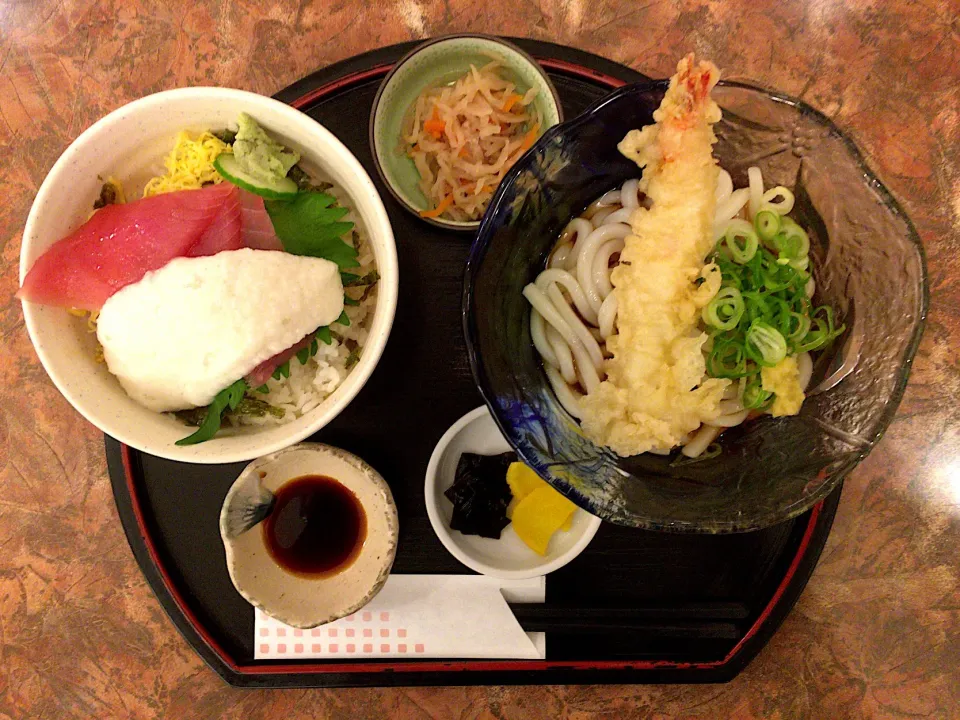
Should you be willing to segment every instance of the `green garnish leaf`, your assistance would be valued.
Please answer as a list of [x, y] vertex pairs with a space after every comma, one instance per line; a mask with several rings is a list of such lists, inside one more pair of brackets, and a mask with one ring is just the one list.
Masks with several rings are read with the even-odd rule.
[[318, 351], [319, 347], [318, 342], [315, 336], [312, 341], [310, 346], [309, 351], [311, 357], [316, 355]]
[[305, 365], [310, 357], [310, 347], [304, 347], [297, 352], [296, 356], [301, 365]]
[[358, 251], [343, 240], [341, 236], [353, 229], [353, 223], [340, 221], [349, 211], [345, 208], [334, 205], [336, 199], [328, 194], [308, 191], [298, 193], [293, 200], [266, 200], [265, 206], [277, 234], [287, 252], [294, 254], [322, 258], [335, 262], [341, 270], [359, 266], [357, 259]]
[[258, 392], [264, 394], [266, 394], [270, 392], [270, 390], [267, 384], [264, 384], [255, 390]]
[[225, 410], [229, 409], [234, 410], [243, 398], [248, 386], [244, 379], [240, 379], [217, 394], [207, 409], [206, 414], [198, 429], [191, 435], [175, 442], [179, 447], [201, 443], [213, 438], [221, 426], [222, 415]]
[[272, 375], [275, 380], [279, 380], [282, 378], [289, 378], [290, 374], [289, 360], [276, 368]]
[[351, 323], [349, 318], [344, 309], [338, 318], [335, 322], [349, 327]]
[[348, 306], [359, 306], [360, 302], [357, 300], [345, 295], [344, 298], [344, 304]]
[[341, 271], [341, 280], [344, 287], [354, 285], [356, 281], [360, 280], [360, 276], [353, 273]]
[[328, 326], [325, 326], [318, 329], [316, 333], [316, 338], [328, 345], [332, 344], [332, 336], [330, 330]]

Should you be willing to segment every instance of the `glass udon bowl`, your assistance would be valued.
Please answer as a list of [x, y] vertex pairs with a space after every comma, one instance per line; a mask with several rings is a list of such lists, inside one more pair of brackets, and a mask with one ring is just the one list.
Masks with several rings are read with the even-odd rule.
[[713, 95], [723, 110], [715, 153], [738, 187], [746, 186], [746, 169], [753, 164], [762, 168], [765, 186], [786, 185], [797, 195], [793, 217], [809, 231], [818, 302], [832, 305], [848, 331], [816, 358], [810, 393], [797, 417], [762, 417], [722, 433], [720, 456], [690, 464], [650, 454], [624, 458], [589, 441], [555, 397], [530, 338], [530, 308], [520, 291], [539, 274], [563, 227], [592, 201], [640, 171], [617, 151], [616, 143], [631, 129], [650, 124], [667, 84], [663, 81], [627, 85], [598, 102], [580, 117], [549, 130], [509, 173], [492, 200], [471, 251], [464, 282], [463, 303], [464, 331], [475, 381], [504, 434], [523, 460], [559, 491], [590, 512], [618, 524], [666, 531], [720, 533], [755, 530], [798, 516], [828, 495], [878, 442], [899, 404], [923, 327], [928, 295], [924, 255], [915, 229], [894, 199], [867, 167], [856, 147], [828, 118], [798, 100], [739, 83], [720, 83]]

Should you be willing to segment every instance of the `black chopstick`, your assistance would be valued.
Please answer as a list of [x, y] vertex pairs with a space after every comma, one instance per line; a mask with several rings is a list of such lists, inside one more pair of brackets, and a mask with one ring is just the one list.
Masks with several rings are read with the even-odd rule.
[[581, 634], [613, 631], [662, 637], [698, 637], [735, 638], [743, 633], [738, 622], [748, 618], [749, 609], [740, 603], [706, 602], [702, 603], [662, 606], [612, 607], [584, 607], [528, 603], [510, 604], [511, 609], [523, 629], [529, 632], [549, 632], [567, 634]]

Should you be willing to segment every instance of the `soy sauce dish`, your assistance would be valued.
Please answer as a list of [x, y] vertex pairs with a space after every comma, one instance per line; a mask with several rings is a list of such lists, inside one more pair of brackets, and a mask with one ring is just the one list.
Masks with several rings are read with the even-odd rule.
[[320, 443], [303, 443], [250, 462], [228, 491], [220, 516], [220, 529], [232, 584], [247, 601], [269, 615], [295, 628], [310, 628], [347, 616], [364, 606], [379, 592], [388, 577], [396, 552], [398, 529], [397, 509], [390, 490], [381, 476], [361, 459], [345, 451]]

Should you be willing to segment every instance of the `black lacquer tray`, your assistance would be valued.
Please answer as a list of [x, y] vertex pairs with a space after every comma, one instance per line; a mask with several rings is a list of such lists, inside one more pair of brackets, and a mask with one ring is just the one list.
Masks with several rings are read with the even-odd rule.
[[[757, 532], [718, 536], [663, 534], [605, 524], [579, 558], [547, 578], [547, 607], [557, 609], [552, 621], [542, 613], [517, 615], [527, 630], [541, 630], [549, 620], [546, 661], [373, 660], [339, 661], [266, 661], [254, 659], [253, 610], [233, 588], [228, 575], [217, 522], [223, 498], [244, 464], [214, 466], [181, 464], [140, 453], [107, 437], [106, 451], [117, 508], [134, 555], [165, 611], [193, 648], [230, 684], [249, 687], [690, 682], [721, 682], [733, 678], [764, 646], [792, 607], [813, 571], [832, 524], [840, 489], [798, 519]], [[351, 149], [377, 183], [395, 230], [401, 277], [398, 309], [389, 345], [367, 385], [347, 409], [313, 438], [357, 453], [381, 472], [393, 490], [400, 516], [400, 538], [394, 573], [470, 573], [447, 553], [431, 529], [423, 502], [424, 473], [435, 443], [454, 421], [482, 402], [471, 377], [461, 329], [460, 292], [470, 237], [423, 224], [399, 207], [376, 177], [367, 140], [367, 119], [377, 87], [394, 62], [415, 45], [407, 43], [364, 54], [323, 69], [281, 91], [275, 96], [319, 120]], [[580, 51], [548, 43], [515, 40], [547, 68], [569, 119], [617, 86], [645, 78], [631, 69]], [[576, 617], [589, 609], [592, 617], [605, 616], [607, 629], [599, 630]]]

